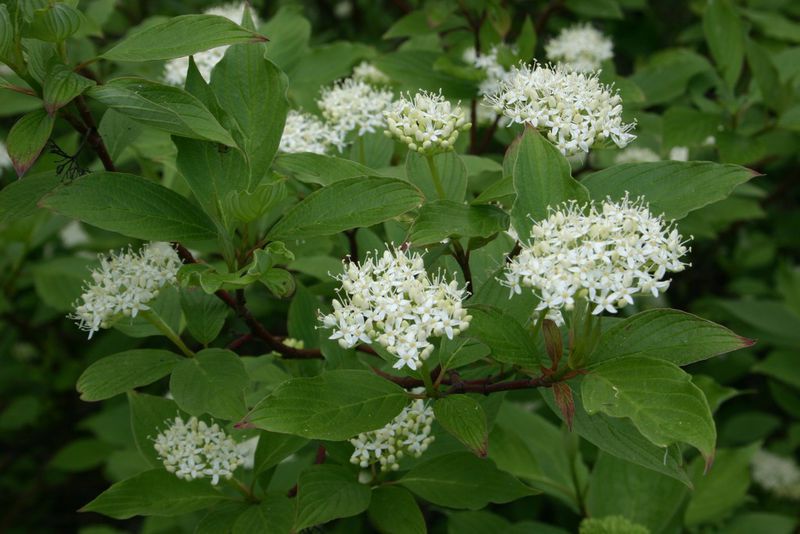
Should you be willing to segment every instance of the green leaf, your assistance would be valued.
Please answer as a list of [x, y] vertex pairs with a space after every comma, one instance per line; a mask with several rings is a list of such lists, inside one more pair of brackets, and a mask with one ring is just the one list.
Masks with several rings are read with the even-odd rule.
[[664, 145], [668, 147], [683, 146], [690, 147], [702, 145], [709, 137], [718, 133], [722, 118], [718, 113], [705, 112], [682, 106], [672, 106], [662, 116]]
[[610, 329], [603, 333], [596, 348], [591, 357], [591, 363], [601, 362], [619, 358], [638, 357], [646, 357], [664, 360], [679, 366], [683, 366], [753, 345], [753, 341], [739, 336], [722, 326], [685, 312], [669, 309], [651, 309], [637, 314], [618, 322]]
[[15, 39], [15, 28], [10, 14], [8, 8], [5, 4], [0, 4], [0, 59], [7, 58], [11, 52]]
[[124, 115], [112, 109], [108, 109], [103, 115], [99, 125], [98, 132], [104, 141], [112, 160], [117, 160], [122, 154], [125, 149], [130, 147], [140, 136], [144, 128], [142, 125]]
[[438, 243], [446, 238], [475, 237], [487, 238], [508, 228], [509, 216], [502, 210], [494, 206], [486, 205], [472, 206], [447, 200], [442, 200], [425, 203], [419, 213], [410, 231], [410, 239], [415, 246]]
[[162, 469], [154, 469], [114, 484], [85, 506], [79, 511], [86, 512], [96, 512], [117, 519], [127, 519], [136, 515], [151, 516], [178, 516], [215, 505], [227, 499], [221, 492], [216, 489], [206, 480], [185, 481]]
[[[342, 180], [312, 193], [292, 208], [273, 226], [267, 237], [271, 240], [299, 239], [316, 236], [332, 235], [351, 228], [370, 226], [393, 218], [419, 206], [422, 200], [420, 191], [408, 183], [397, 179], [373, 177]], [[358, 199], [358, 211], [352, 211], [354, 199]]]
[[647, 103], [651, 105], [668, 102], [678, 97], [684, 93], [692, 78], [701, 73], [712, 69], [707, 59], [692, 51], [681, 49], [667, 49], [651, 56], [649, 62], [644, 68], [638, 69], [629, 79], [641, 88], [645, 95]]
[[162, 397], [138, 393], [130, 389], [127, 394], [130, 410], [131, 426], [136, 446], [143, 458], [153, 467], [163, 467], [163, 462], [159, 459], [152, 442], [158, 434], [167, 427], [176, 416], [182, 415], [175, 401]]
[[308, 44], [312, 30], [310, 22], [305, 18], [295, 6], [281, 6], [277, 12], [261, 29], [264, 34], [270, 36], [270, 42], [267, 47], [266, 57], [275, 63], [278, 67], [287, 72], [299, 62], [300, 58], [308, 52]]
[[89, 268], [96, 265], [95, 261], [80, 257], [68, 256], [62, 256], [33, 266], [32, 270], [34, 285], [38, 296], [46, 304], [56, 310], [66, 312], [74, 312], [75, 302], [83, 292], [83, 284], [89, 273]]
[[795, 532], [797, 523], [796, 517], [774, 513], [762, 512], [747, 512], [745, 513], [739, 513], [724, 526], [726, 534], [750, 534], [757, 533], [784, 534], [791, 534]]
[[234, 146], [235, 142], [228, 131], [223, 127], [201, 101], [180, 88], [146, 80], [142, 78], [126, 77], [115, 79], [101, 86], [93, 87], [86, 92], [88, 96], [142, 124], [156, 128], [178, 136], [217, 142], [229, 146]]
[[[445, 195], [445, 199], [459, 203], [463, 202], [466, 192], [468, 179], [466, 165], [454, 150], [433, 156], [433, 162], [437, 170]], [[405, 169], [408, 180], [422, 191], [427, 200], [441, 200], [436, 190], [430, 169], [425, 156], [415, 151], [409, 151], [406, 158]]]
[[691, 382], [691, 376], [672, 363], [643, 357], [611, 360], [600, 364], [584, 377], [581, 387], [584, 408], [589, 415], [600, 411], [616, 418], [629, 418], [643, 436], [659, 447], [667, 447], [678, 442], [687, 443], [697, 448], [706, 459], [707, 464], [713, 459], [716, 437], [716, 431], [709, 406], [701, 390]]
[[483, 508], [490, 503], [507, 503], [535, 493], [532, 489], [524, 485], [512, 476], [497, 469], [493, 462], [487, 459], [480, 459], [468, 452], [456, 452], [432, 458], [417, 465], [400, 479], [399, 483], [424, 499], [436, 505], [452, 508], [476, 510]]
[[459, 79], [435, 69], [434, 65], [441, 55], [441, 51], [421, 50], [399, 50], [376, 58], [373, 63], [378, 69], [394, 80], [400, 83], [403, 88], [415, 92], [421, 89], [436, 92], [441, 90], [444, 95], [452, 99], [469, 99], [474, 97], [476, 89], [474, 82]]
[[488, 452], [488, 426], [485, 412], [479, 403], [466, 395], [451, 395], [435, 401], [433, 407], [436, 420], [440, 425], [479, 457], [485, 457]]
[[655, 534], [669, 531], [669, 526], [674, 522], [681, 522], [680, 514], [684, 501], [689, 493], [688, 488], [677, 480], [606, 453], [601, 453], [595, 463], [586, 497], [589, 512], [592, 517], [602, 517], [612, 515], [621, 515], [636, 523], [646, 526]]
[[322, 524], [335, 519], [357, 515], [367, 510], [370, 504], [371, 492], [368, 486], [359, 483], [355, 478], [353, 472], [340, 466], [328, 465], [315, 465], [308, 468], [301, 473], [298, 482], [298, 495], [297, 512], [293, 529], [298, 532], [303, 529], [316, 525]]
[[222, 202], [229, 195], [244, 192], [248, 189], [250, 181], [250, 170], [242, 153], [236, 148], [221, 150], [218, 144], [198, 140], [172, 137], [178, 151], [176, 162], [177, 167], [191, 189], [194, 196], [207, 214], [223, 223], [227, 223], [227, 217]]
[[259, 504], [254, 504], [250, 506], [236, 518], [232, 526], [231, 534], [249, 534], [253, 533], [266, 534], [289, 534], [292, 530], [292, 524], [295, 513], [294, 502], [284, 495], [268, 495], [266, 499]]
[[280, 172], [290, 174], [302, 182], [327, 186], [339, 181], [351, 178], [376, 175], [375, 171], [354, 161], [332, 156], [310, 153], [280, 153], [275, 160], [275, 166]]
[[228, 420], [236, 420], [242, 416], [246, 410], [244, 399], [244, 391], [250, 382], [243, 364], [235, 353], [222, 349], [212, 348], [198, 352], [194, 358], [185, 359], [175, 366], [170, 379], [170, 389], [178, 406], [189, 414], [197, 416], [208, 413], [215, 417]]
[[703, 29], [710, 52], [720, 70], [725, 81], [731, 89], [735, 86], [741, 72], [744, 56], [744, 30], [742, 22], [734, 5], [728, 0], [710, 0], [703, 15]]
[[282, 180], [276, 182], [262, 183], [251, 192], [243, 191], [230, 191], [222, 200], [222, 212], [235, 221], [246, 223], [254, 221], [268, 212], [287, 196], [286, 182]]
[[25, 33], [26, 35], [43, 41], [54, 42], [58, 42], [63, 41], [75, 33], [80, 29], [82, 16], [80, 12], [72, 6], [62, 3], [58, 3], [44, 8], [35, 10], [33, 14], [33, 19], [27, 27]]
[[48, 464], [48, 467], [71, 473], [83, 472], [99, 466], [106, 462], [109, 456], [115, 448], [115, 446], [98, 439], [79, 439], [69, 443], [57, 451]]
[[758, 362], [752, 369], [753, 372], [764, 374], [791, 385], [800, 390], [800, 366], [797, 365], [798, 361], [797, 354], [794, 350], [780, 349], [769, 353], [766, 358]]
[[746, 44], [746, 49], [747, 65], [751, 70], [761, 92], [762, 100], [764, 104], [770, 109], [778, 111], [784, 108], [789, 96], [785, 86], [781, 82], [777, 68], [769, 52], [763, 47], [751, 39], [747, 39]]
[[515, 149], [516, 153], [513, 168], [513, 185], [516, 196], [511, 212], [511, 221], [522, 242], [526, 242], [530, 237], [532, 222], [547, 218], [549, 208], [570, 200], [584, 202], [588, 200], [589, 195], [584, 186], [572, 178], [569, 164], [566, 159], [555, 147], [533, 128], [526, 128], [519, 143]]
[[500, 408], [490, 435], [489, 448], [489, 458], [493, 460], [500, 469], [520, 478], [533, 487], [557, 498], [577, 513], [580, 509], [579, 494], [585, 490], [587, 470], [579, 456], [571, 452], [578, 439], [574, 434], [566, 433], [540, 415], [511, 402], [504, 402]]
[[380, 428], [396, 417], [408, 402], [408, 397], [402, 388], [367, 371], [357, 370], [334, 370], [309, 378], [294, 378], [281, 384], [249, 413], [246, 419], [256, 427], [273, 432], [292, 434], [309, 438], [339, 441], [351, 438], [359, 433]]
[[425, 534], [427, 531], [424, 518], [420, 509], [413, 496], [406, 489], [396, 486], [382, 486], [373, 490], [368, 512], [368, 516], [373, 526], [382, 534]]
[[181, 361], [181, 357], [169, 351], [156, 349], [135, 349], [108, 356], [97, 361], [88, 367], [79, 378], [77, 384], [77, 390], [81, 395], [81, 399], [85, 401], [97, 401], [107, 399], [137, 387], [145, 386], [169, 374], [177, 363]]
[[265, 37], [255, 32], [246, 29], [223, 17], [214, 15], [182, 15], [168, 20], [132, 34], [102, 55], [105, 59], [113, 61], [137, 61], [164, 60], [187, 56], [206, 50], [222, 46], [266, 41]]
[[259, 435], [259, 439], [255, 454], [253, 472], [256, 476], [276, 466], [287, 457], [299, 450], [308, 443], [308, 439], [288, 434], [283, 434], [261, 431]]
[[666, 219], [681, 219], [690, 212], [723, 199], [730, 195], [737, 186], [750, 180], [760, 174], [749, 169], [735, 165], [699, 162], [661, 161], [662, 162], [639, 163], [617, 165], [591, 174], [582, 180], [582, 184], [587, 188], [594, 199], [602, 199], [608, 196], [615, 200], [623, 197], [628, 192], [631, 198], [643, 196], [650, 205], [650, 210], [655, 214], [663, 214]]
[[749, 9], [742, 9], [743, 14], [754, 23], [764, 35], [780, 40], [796, 43], [800, 43], [800, 25], [789, 17], [775, 11], [764, 11]]
[[199, 290], [188, 288], [181, 292], [181, 305], [186, 321], [186, 326], [192, 336], [200, 343], [207, 345], [218, 336], [224, 325], [229, 309], [224, 302], [215, 296], [207, 294]]
[[685, 525], [689, 527], [706, 523], [717, 522], [731, 514], [737, 508], [743, 504], [747, 498], [747, 491], [750, 484], [750, 467], [753, 456], [761, 445], [756, 443], [747, 447], [738, 449], [720, 449], [715, 458], [713, 467], [708, 473], [704, 473], [703, 463], [698, 459], [692, 464], [691, 469], [695, 490], [692, 494], [684, 518]]
[[[573, 431], [602, 450], [615, 456], [669, 476], [691, 487], [691, 483], [682, 466], [682, 456], [677, 448], [671, 447], [666, 449], [656, 446], [641, 434], [630, 420], [610, 417], [602, 413], [588, 414], [584, 408], [579, 388], [573, 388], [573, 398], [575, 409], [573, 420]], [[552, 411], [563, 420], [563, 415], [554, 400], [552, 391], [548, 389], [540, 393]]]
[[43, 88], [43, 97], [45, 109], [51, 116], [59, 109], [66, 105], [90, 87], [96, 85], [95, 82], [77, 74], [64, 65], [59, 64], [55, 64], [50, 70], [44, 81]]
[[41, 201], [42, 206], [97, 227], [139, 239], [161, 241], [195, 241], [210, 240], [216, 238], [216, 231], [212, 222], [201, 210], [173, 191], [139, 176], [120, 173], [99, 172], [86, 175], [52, 192]]
[[251, 174], [251, 184], [257, 184], [266, 174], [277, 151], [284, 126], [288, 105], [286, 94], [288, 83], [286, 75], [264, 56], [264, 44], [231, 47], [212, 72], [211, 87], [215, 94], [221, 107], [226, 111], [238, 128], [233, 135], [242, 134], [242, 139], [236, 139], [247, 156]]
[[623, 15], [617, 0], [567, 0], [565, 4], [568, 9], [579, 15], [586, 17], [621, 19]]
[[23, 176], [35, 163], [50, 137], [54, 126], [55, 118], [47, 113], [44, 109], [37, 109], [26, 114], [17, 121], [11, 129], [6, 140], [8, 154], [18, 175]]
[[245, 504], [243, 501], [229, 501], [215, 506], [206, 513], [197, 523], [193, 534], [231, 534], [233, 525], [238, 517], [248, 511], [252, 505]]
[[535, 341], [530, 333], [513, 317], [496, 308], [484, 305], [470, 306], [469, 312], [472, 317], [470, 326], [464, 334], [478, 340], [490, 347], [492, 358], [500, 362], [524, 366], [532, 368], [538, 366], [540, 357]]

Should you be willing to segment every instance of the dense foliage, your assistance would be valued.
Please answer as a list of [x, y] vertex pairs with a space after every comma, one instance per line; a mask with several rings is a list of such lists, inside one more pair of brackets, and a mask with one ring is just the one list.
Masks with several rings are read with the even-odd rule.
[[798, 525], [800, 423], [800, 243], [797, 181], [800, 151], [800, 4], [791, 0], [540, 0], [254, 1], [252, 5], [170, 0], [8, 0], [0, 2], [0, 284], [0, 530], [16, 532], [201, 532], [564, 533], [794, 532]]

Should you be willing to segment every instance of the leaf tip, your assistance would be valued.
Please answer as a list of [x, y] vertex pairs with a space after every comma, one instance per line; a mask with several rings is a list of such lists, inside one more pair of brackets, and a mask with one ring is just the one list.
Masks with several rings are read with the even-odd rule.
[[738, 336], [739, 340], [741, 343], [743, 348], [751, 347], [757, 343], [756, 339], [747, 338], [743, 336]]
[[703, 472], [704, 476], [708, 474], [713, 465], [715, 458], [715, 451], [713, 448], [710, 453], [706, 456], [704, 453], [703, 456], [705, 461], [704, 470]]

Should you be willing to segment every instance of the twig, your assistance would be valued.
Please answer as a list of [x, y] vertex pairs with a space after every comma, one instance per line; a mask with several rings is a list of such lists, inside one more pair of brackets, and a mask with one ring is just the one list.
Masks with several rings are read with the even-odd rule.
[[[112, 160], [105, 144], [98, 132], [97, 125], [82, 95], [76, 98], [74, 102], [86, 127], [85, 131], [89, 143], [100, 159], [105, 169], [110, 172], [116, 172], [116, 168]], [[75, 123], [70, 122], [75, 128]]]

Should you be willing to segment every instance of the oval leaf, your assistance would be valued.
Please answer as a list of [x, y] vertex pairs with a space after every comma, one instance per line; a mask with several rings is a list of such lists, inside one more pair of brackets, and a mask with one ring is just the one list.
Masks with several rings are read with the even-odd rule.
[[77, 389], [81, 394], [81, 399], [85, 401], [97, 401], [107, 399], [137, 387], [145, 386], [169, 374], [173, 368], [182, 358], [178, 355], [165, 350], [151, 349], [138, 349], [123, 352], [103, 358], [94, 363], [85, 370], [78, 380]]
[[453, 395], [436, 400], [433, 407], [436, 420], [440, 425], [479, 457], [486, 457], [488, 450], [488, 426], [485, 412], [479, 403], [466, 395]]
[[672, 363], [660, 360], [639, 357], [611, 360], [596, 367], [584, 378], [581, 388], [584, 408], [589, 415], [600, 411], [613, 417], [629, 418], [639, 431], [655, 445], [664, 448], [678, 442], [687, 443], [697, 448], [709, 462], [713, 459], [716, 437], [716, 431], [709, 405], [702, 391], [692, 383], [691, 376]]
[[55, 118], [47, 113], [44, 109], [37, 109], [26, 114], [15, 123], [8, 135], [7, 142], [7, 150], [17, 173], [20, 178], [32, 167], [50, 138], [53, 128]]
[[160, 241], [192, 241], [215, 239], [216, 233], [214, 225], [202, 211], [176, 192], [139, 176], [120, 173], [99, 172], [84, 176], [73, 182], [56, 190], [41, 201], [42, 206], [101, 228], [135, 238]]
[[134, 33], [103, 54], [103, 58], [114, 61], [139, 61], [162, 60], [188, 56], [198, 52], [222, 46], [235, 44], [267, 41], [266, 37], [240, 26], [224, 17], [213, 15], [183, 15]]
[[279, 386], [250, 412], [246, 418], [252, 425], [268, 431], [292, 434], [309, 438], [339, 441], [351, 438], [357, 434], [382, 427], [393, 419], [407, 404], [409, 399], [402, 388], [367, 371], [357, 370], [335, 370], [310, 378], [297, 378], [289, 380]]
[[420, 205], [422, 198], [420, 191], [410, 184], [398, 179], [375, 177], [365, 177], [343, 180], [314, 192], [292, 208], [275, 225], [267, 235], [270, 240], [298, 239], [315, 236], [331, 235], [356, 227], [367, 227], [392, 218], [407, 212]]

